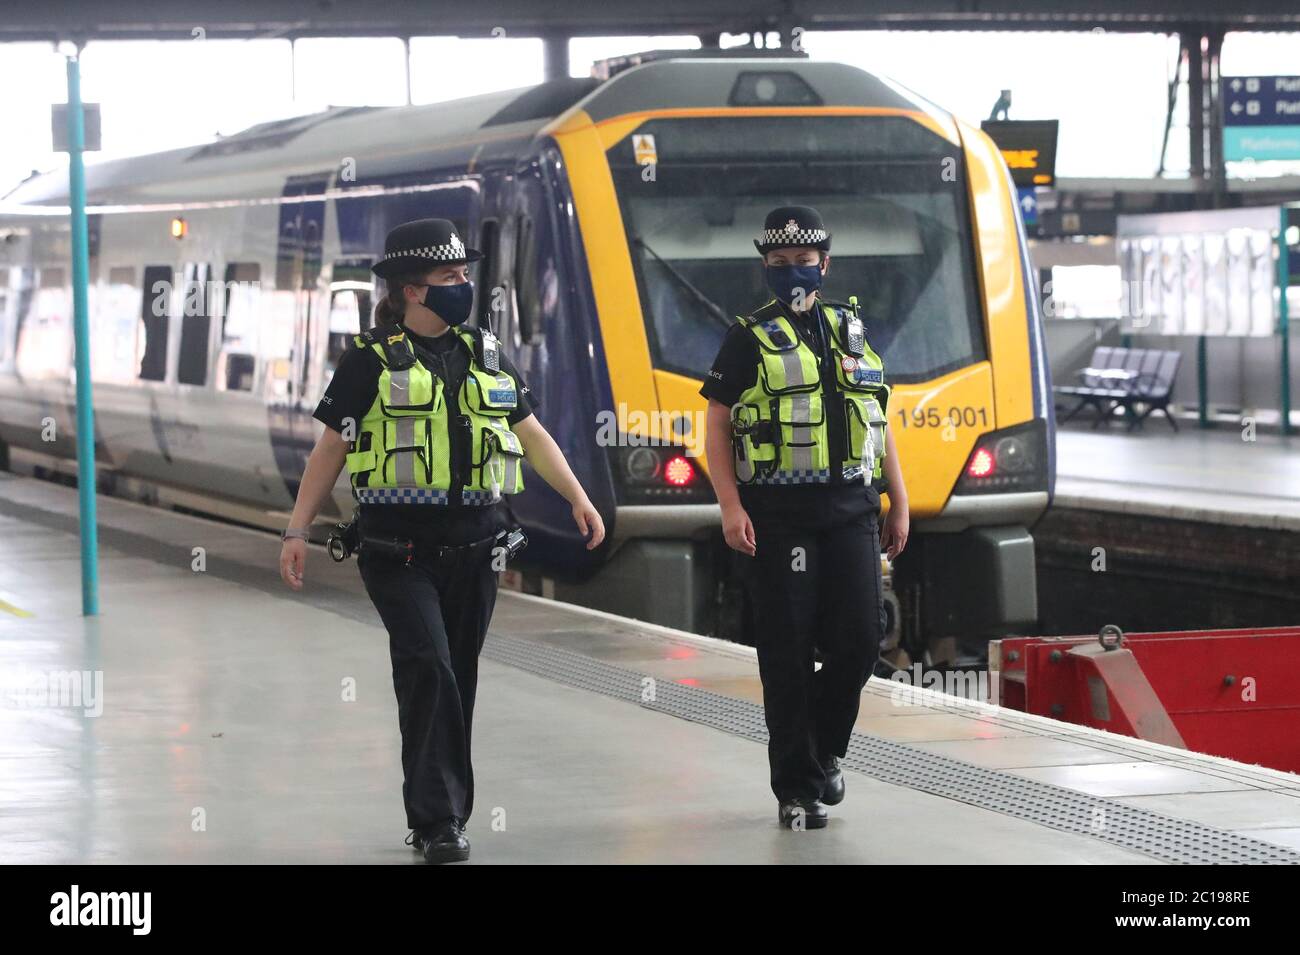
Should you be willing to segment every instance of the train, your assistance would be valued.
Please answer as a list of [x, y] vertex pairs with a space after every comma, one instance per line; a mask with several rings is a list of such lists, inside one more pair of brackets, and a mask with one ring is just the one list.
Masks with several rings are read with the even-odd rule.
[[[474, 267], [477, 300], [472, 321], [492, 328], [540, 400], [537, 416], [557, 440], [610, 530], [607, 544], [588, 552], [564, 501], [533, 474], [511, 506], [530, 536], [520, 586], [670, 626], [735, 638], [738, 562], [723, 544], [703, 446], [704, 399], [697, 392], [729, 324], [768, 299], [752, 240], [772, 206], [814, 205], [834, 233], [827, 296], [854, 296], [892, 388], [889, 412], [908, 485], [913, 527], [910, 546], [888, 567], [891, 659], [941, 661], [956, 646], [1031, 629], [1037, 614], [1032, 527], [1052, 501], [1056, 434], [1041, 311], [1015, 188], [997, 147], [985, 134], [885, 76], [782, 51], [644, 53], [598, 64], [593, 75], [421, 106], [343, 107], [258, 125], [200, 146], [88, 164], [89, 311], [97, 467], [106, 482], [116, 477], [283, 517], [291, 508], [307, 456], [322, 426], [310, 416], [351, 337], [368, 326], [382, 285], [368, 269], [394, 224], [431, 215], [451, 219], [468, 243], [486, 253]], [[0, 199], [0, 456], [66, 471], [76, 447], [68, 176], [64, 169], [31, 177]], [[345, 521], [354, 507], [344, 472], [321, 520]]]

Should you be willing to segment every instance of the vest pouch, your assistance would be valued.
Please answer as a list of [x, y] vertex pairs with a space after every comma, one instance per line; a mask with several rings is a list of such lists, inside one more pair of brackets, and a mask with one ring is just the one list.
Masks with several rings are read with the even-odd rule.
[[879, 465], [885, 454], [885, 431], [887, 422], [881, 405], [875, 397], [853, 394], [845, 394], [846, 419], [846, 429], [849, 457], [861, 463], [863, 467], [873, 472]]
[[752, 404], [736, 404], [731, 410], [734, 467], [738, 483], [750, 483], [758, 476], [771, 470], [777, 459], [780, 430], [773, 417], [760, 418], [759, 406]]
[[351, 482], [354, 487], [365, 487], [369, 485], [379, 461], [379, 455], [373, 445], [375, 435], [369, 429], [361, 430], [352, 446], [353, 450], [345, 456]]
[[818, 442], [817, 438], [825, 423], [824, 400], [820, 393], [802, 395], [789, 395], [779, 398], [776, 404], [777, 421], [780, 427], [782, 467], [800, 471], [828, 468], [828, 448], [825, 440]]
[[493, 373], [480, 370], [476, 367], [471, 367], [464, 380], [463, 391], [467, 408], [473, 413], [491, 417], [504, 417], [517, 408], [518, 398], [516, 384], [509, 374], [501, 373]]
[[516, 434], [503, 424], [494, 423], [481, 428], [480, 449], [481, 455], [478, 469], [480, 489], [497, 491], [501, 493], [512, 494], [522, 491], [522, 462], [525, 454], [522, 443]]
[[395, 417], [406, 415], [425, 415], [441, 411], [443, 403], [443, 380], [418, 363], [410, 367], [400, 370], [383, 369], [378, 384], [378, 395], [384, 416]]
[[382, 420], [383, 440], [383, 476], [385, 485], [399, 487], [426, 487], [432, 484], [432, 452], [429, 419], [421, 417], [401, 417]]

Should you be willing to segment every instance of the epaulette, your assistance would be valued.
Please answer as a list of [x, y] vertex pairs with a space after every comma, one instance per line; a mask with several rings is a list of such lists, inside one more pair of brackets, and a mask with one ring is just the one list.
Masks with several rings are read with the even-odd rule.
[[353, 337], [359, 348], [379, 344], [384, 352], [384, 363], [390, 370], [402, 370], [410, 367], [417, 361], [403, 329], [395, 323], [387, 325], [373, 327]]

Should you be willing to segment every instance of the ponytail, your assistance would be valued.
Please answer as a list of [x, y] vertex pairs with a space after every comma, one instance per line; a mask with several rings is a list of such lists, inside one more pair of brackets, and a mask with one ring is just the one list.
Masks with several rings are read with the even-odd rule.
[[406, 305], [403, 288], [407, 284], [420, 285], [424, 277], [424, 273], [412, 273], [394, 276], [386, 280], [386, 294], [378, 300], [373, 311], [372, 326], [376, 327], [396, 323], [403, 317]]

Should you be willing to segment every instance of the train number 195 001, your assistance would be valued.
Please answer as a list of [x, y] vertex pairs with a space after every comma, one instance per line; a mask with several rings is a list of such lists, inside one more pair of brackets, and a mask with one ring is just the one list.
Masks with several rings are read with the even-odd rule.
[[989, 427], [987, 408], [970, 406], [951, 406], [945, 410], [935, 406], [925, 407], [915, 406], [909, 409], [901, 407], [897, 412], [901, 425], [905, 428], [970, 427]]

